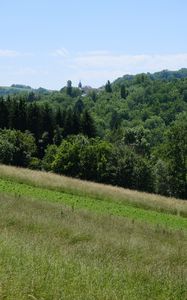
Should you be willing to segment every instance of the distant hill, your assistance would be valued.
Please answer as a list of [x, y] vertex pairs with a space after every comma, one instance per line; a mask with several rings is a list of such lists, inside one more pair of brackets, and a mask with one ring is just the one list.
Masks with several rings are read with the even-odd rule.
[[123, 83], [128, 82], [134, 81], [137, 77], [137, 76], [141, 75], [145, 75], [152, 80], [163, 80], [170, 81], [176, 79], [178, 79], [187, 78], [187, 68], [183, 68], [177, 71], [173, 71], [165, 70], [158, 72], [152, 73], [154, 74], [149, 73], [145, 73], [134, 75], [124, 75], [124, 76], [119, 78], [112, 83], [115, 85], [119, 85]]
[[11, 88], [25, 89], [33, 89], [29, 86], [28, 86], [20, 84], [13, 84], [12, 83]]
[[0, 96], [3, 96], [24, 93], [29, 93], [33, 92], [37, 94], [43, 95], [45, 94], [49, 94], [51, 91], [47, 89], [41, 87], [37, 89], [33, 89], [32, 87], [20, 84], [12, 84], [10, 87], [6, 86], [0, 86]]

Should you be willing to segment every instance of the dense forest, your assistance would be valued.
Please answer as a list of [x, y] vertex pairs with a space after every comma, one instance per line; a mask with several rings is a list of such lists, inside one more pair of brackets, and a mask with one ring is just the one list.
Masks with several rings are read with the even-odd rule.
[[127, 75], [112, 82], [108, 81], [105, 86], [98, 89], [93, 89], [89, 87], [83, 87], [80, 82], [77, 87], [73, 87], [72, 82], [68, 81], [67, 86], [58, 91], [50, 91], [43, 89], [33, 90], [29, 87], [13, 85], [9, 93], [7, 88], [1, 89], [0, 106], [0, 162], [7, 164], [51, 171], [79, 178], [116, 185], [128, 188], [183, 198], [187, 197], [187, 180], [186, 176], [187, 164], [187, 69], [174, 72], [164, 71], [153, 74], [139, 74], [135, 76]]

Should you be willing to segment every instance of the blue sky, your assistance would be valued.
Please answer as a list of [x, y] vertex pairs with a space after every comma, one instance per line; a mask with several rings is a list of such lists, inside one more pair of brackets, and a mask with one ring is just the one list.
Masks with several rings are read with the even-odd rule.
[[183, 67], [187, 67], [187, 41], [186, 37], [187, 31], [187, 0], [96, 0], [92, 1], [86, 0], [76, 0], [72, 1], [56, 0], [1, 0], [0, 33], [0, 85], [10, 85], [14, 83], [22, 83], [37, 87], [41, 86], [53, 89], [59, 89], [66, 84], [67, 79], [71, 79], [76, 86], [80, 79], [84, 85], [99, 86], [104, 85], [107, 79], [112, 80], [127, 73], [132, 74], [143, 72], [152, 72], [164, 69], [174, 70]]

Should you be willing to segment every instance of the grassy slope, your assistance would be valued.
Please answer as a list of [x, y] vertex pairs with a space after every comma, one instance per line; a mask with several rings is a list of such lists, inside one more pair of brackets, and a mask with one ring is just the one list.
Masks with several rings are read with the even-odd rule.
[[103, 214], [122, 216], [130, 218], [135, 220], [139, 220], [159, 225], [166, 226], [170, 228], [181, 229], [187, 229], [187, 220], [186, 218], [166, 213], [158, 212], [150, 210], [145, 210], [142, 208], [138, 208], [134, 207], [128, 203], [127, 204], [114, 202], [111, 201], [109, 202], [105, 200], [94, 199], [87, 196], [74, 195], [62, 192], [36, 187], [22, 183], [19, 183], [8, 180], [4, 180], [0, 179], [0, 191], [2, 192], [11, 194], [18, 198], [21, 196], [26, 196], [35, 199], [65, 204], [73, 208], [83, 208]]
[[184, 200], [178, 200], [174, 198], [169, 198], [153, 194], [149, 194], [130, 190], [112, 186], [84, 181], [54, 174], [50, 173], [46, 173], [37, 171], [33, 171], [26, 169], [12, 167], [0, 165], [0, 178], [12, 180], [16, 182], [23, 183], [38, 187], [45, 188], [52, 190], [64, 192], [71, 194], [83, 196], [87, 196], [92, 198], [115, 202], [122, 204], [129, 204], [135, 207], [140, 207], [145, 209], [149, 209], [157, 211], [167, 212], [173, 214], [187, 216], [187, 202]]
[[[187, 231], [178, 229], [186, 227], [186, 218], [169, 214], [169, 211], [175, 214], [175, 209], [185, 215], [186, 203], [182, 202], [178, 205], [175, 199], [166, 199], [167, 205], [162, 205], [158, 195], [150, 206], [145, 201], [153, 196], [124, 190], [129, 196], [116, 198], [116, 191], [107, 198], [107, 187], [101, 185], [103, 199], [100, 192], [100, 201], [96, 196], [97, 192], [90, 198], [90, 192], [93, 188], [100, 185], [91, 184], [90, 190], [85, 191], [85, 184], [88, 188], [89, 183], [74, 180], [59, 176], [0, 166], [0, 228], [0, 299], [14, 300], [41, 299], [50, 300], [69, 299], [74, 300], [85, 299], [89, 300], [94, 299], [140, 299], [178, 300], [187, 299], [187, 272], [186, 255]], [[167, 214], [152, 210], [156, 205], [157, 200], [161, 210], [167, 212]], [[134, 203], [132, 199], [135, 195], [140, 198]], [[137, 208], [137, 204], [143, 208], [145, 204], [146, 210]], [[171, 223], [164, 222], [168, 217]], [[119, 217], [123, 214], [129, 218]], [[67, 193], [68, 189], [72, 193]], [[77, 190], [79, 195], [75, 195]]]

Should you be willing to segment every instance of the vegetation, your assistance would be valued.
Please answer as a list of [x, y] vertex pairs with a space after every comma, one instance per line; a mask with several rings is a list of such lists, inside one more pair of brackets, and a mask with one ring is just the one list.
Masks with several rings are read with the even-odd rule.
[[[185, 199], [187, 195], [187, 113], [187, 81], [186, 68], [176, 72], [165, 71], [153, 74], [141, 74], [134, 76], [127, 75], [110, 84], [108, 80], [105, 86], [97, 90], [84, 87], [80, 83], [77, 88], [73, 87], [71, 80], [59, 92], [55, 91], [40, 94], [30, 89], [29, 93], [8, 96], [0, 99], [0, 162], [2, 163], [42, 170], [51, 171], [78, 178], [100, 182], [137, 190]], [[24, 91], [24, 86], [14, 86]], [[22, 159], [16, 159], [21, 153]]]
[[[0, 165], [0, 174], [1, 182], [3, 180], [7, 181], [14, 182], [21, 184], [20, 189], [23, 184], [32, 187], [28, 190], [32, 193], [32, 188], [34, 187], [45, 189], [52, 191], [68, 194], [76, 196], [80, 196], [84, 199], [85, 198], [100, 200], [107, 202], [114, 202], [121, 205], [130, 206], [137, 208], [142, 208], [148, 210], [172, 214], [173, 215], [180, 215], [186, 217], [187, 215], [187, 206], [185, 200], [180, 200], [173, 198], [169, 198], [153, 194], [149, 194], [145, 193], [102, 184], [95, 183], [58, 175], [39, 171], [35, 171], [21, 168], [10, 167], [4, 165]], [[2, 191], [6, 191], [7, 186], [3, 188], [2, 184]], [[15, 190], [11, 188], [12, 192]]]
[[100, 214], [107, 214], [121, 216], [130, 218], [134, 220], [138, 220], [146, 222], [155, 224], [164, 225], [170, 228], [179, 229], [187, 229], [187, 220], [178, 216], [173, 216], [168, 214], [146, 210], [139, 208], [135, 208], [125, 203], [120, 203], [95, 199], [84, 196], [85, 197], [63, 193], [40, 188], [36, 187], [32, 187], [23, 183], [21, 184], [3, 180], [0, 179], [0, 192], [6, 192], [6, 194], [10, 194], [22, 196], [22, 195], [30, 197], [47, 201], [57, 202], [73, 207], [73, 209], [82, 208], [96, 212]]
[[[134, 299], [155, 299], [181, 300], [187, 297], [185, 269], [186, 271], [186, 231], [187, 225], [186, 218], [171, 214], [167, 208], [174, 212], [177, 206], [184, 212], [186, 208], [185, 201], [125, 190], [105, 186], [94, 183], [86, 182], [57, 175], [4, 166], [0, 166], [0, 226], [1, 230], [0, 243], [0, 298], [9, 300], [14, 299], [26, 300], [33, 299], [57, 300], [62, 299]], [[159, 204], [163, 203], [163, 212], [156, 212], [153, 205], [152, 209], [146, 210], [134, 206], [133, 198], [143, 202], [151, 202]], [[128, 195], [130, 202], [124, 200], [121, 195]], [[94, 190], [93, 197], [87, 195]], [[100, 199], [96, 198], [99, 190]], [[107, 193], [111, 196], [107, 199]]]

